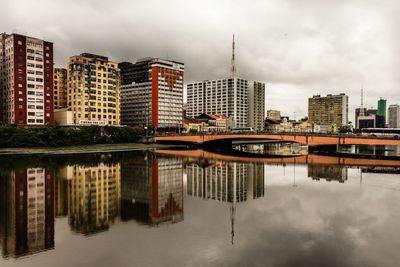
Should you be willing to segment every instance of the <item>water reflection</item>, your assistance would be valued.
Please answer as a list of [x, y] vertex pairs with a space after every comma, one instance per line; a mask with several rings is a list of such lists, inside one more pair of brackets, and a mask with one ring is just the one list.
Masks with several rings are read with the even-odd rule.
[[54, 248], [54, 176], [52, 172], [47, 171], [43, 168], [28, 168], [28, 169], [12, 171], [11, 173], [1, 174], [0, 194], [2, 198], [0, 203], [1, 217], [1, 230], [0, 235], [3, 257], [19, 257], [27, 254], [31, 254]]
[[[147, 266], [169, 265], [174, 267], [185, 261], [189, 265], [221, 265], [225, 259], [243, 266], [255, 259], [258, 264], [264, 260], [261, 255], [282, 263], [287, 261], [286, 250], [292, 251], [290, 266], [295, 265], [299, 256], [302, 260], [329, 258], [329, 253], [337, 253], [342, 260], [343, 252], [334, 248], [347, 244], [355, 251], [350, 258], [367, 247], [369, 252], [374, 249], [366, 241], [371, 228], [378, 232], [388, 226], [395, 232], [398, 220], [394, 217], [388, 222], [384, 219], [399, 213], [399, 161], [391, 160], [352, 159], [315, 155], [279, 158], [261, 158], [235, 157], [197, 150], [193, 151], [160, 151], [156, 153], [104, 154], [95, 160], [83, 162], [78, 159], [56, 160], [50, 165], [48, 160], [20, 162], [0, 171], [0, 244], [4, 258], [9, 259], [31, 254], [44, 255], [31, 264], [44, 266], [50, 261], [57, 262], [59, 256], [65, 259], [72, 255], [78, 257], [71, 266], [82, 265], [82, 257], [89, 262], [86, 266], [97, 266], [105, 251], [110, 252], [102, 266], [109, 266], [117, 262], [124, 266], [131, 264], [133, 259]], [[2, 260], [1, 263], [29, 265], [31, 257], [25, 261]], [[327, 254], [320, 258], [318, 253], [322, 243]], [[90, 252], [80, 253], [80, 248], [88, 246]], [[338, 235], [343, 239], [331, 240]], [[50, 253], [38, 253], [51, 249]], [[334, 183], [318, 182], [320, 180], [329, 181]], [[131, 255], [127, 251], [137, 252]], [[153, 257], [160, 254], [165, 256]]]

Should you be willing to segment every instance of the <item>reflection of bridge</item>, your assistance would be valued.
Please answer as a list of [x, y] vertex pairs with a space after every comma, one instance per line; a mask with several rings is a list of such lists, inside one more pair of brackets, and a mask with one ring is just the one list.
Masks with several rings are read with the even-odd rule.
[[219, 154], [214, 152], [210, 152], [202, 150], [157, 150], [156, 153], [160, 154], [180, 156], [185, 157], [206, 158], [230, 161], [249, 162], [269, 164], [321, 164], [336, 165], [359, 166], [396, 166], [396, 167], [400, 165], [400, 160], [390, 160], [370, 159], [350, 158], [330, 156], [316, 155], [307, 155], [295, 157], [269, 158], [257, 158], [243, 157], [232, 155], [227, 155]]
[[395, 139], [372, 137], [350, 136], [326, 135], [317, 135], [295, 134], [272, 134], [267, 133], [263, 134], [227, 134], [205, 135], [186, 135], [164, 136], [156, 136], [156, 142], [182, 143], [203, 144], [209, 143], [228, 142], [241, 139], [250, 140], [280, 140], [299, 143], [301, 144], [313, 146], [318, 145], [338, 145], [342, 144], [357, 145], [400, 145], [400, 139]]

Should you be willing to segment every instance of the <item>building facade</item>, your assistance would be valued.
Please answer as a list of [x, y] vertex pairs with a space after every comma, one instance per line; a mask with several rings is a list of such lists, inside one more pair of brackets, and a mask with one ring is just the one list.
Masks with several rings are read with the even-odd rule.
[[67, 69], [68, 73], [68, 80], [67, 85], [68, 89], [67, 98], [68, 111], [72, 111], [73, 120], [73, 124], [78, 125], [89, 125], [93, 124], [100, 125], [120, 125], [120, 72], [117, 63], [110, 61], [107, 57], [86, 53], [79, 55], [70, 57]]
[[64, 68], [55, 68], [54, 71], [54, 109], [56, 110], [60, 109], [67, 108], [67, 70]]
[[134, 64], [127, 62], [120, 63], [122, 81], [121, 92], [121, 122], [125, 125], [139, 125], [147, 127], [160, 128], [178, 128], [182, 127], [183, 121], [183, 98], [184, 76], [184, 64], [179, 62], [154, 58], [146, 58], [140, 60]]
[[314, 124], [319, 124], [328, 125], [333, 128], [337, 128], [348, 125], [348, 96], [342, 93], [338, 95], [333, 95], [329, 94], [325, 97], [321, 97], [320, 95], [316, 95], [308, 99], [308, 117], [310, 122]]
[[265, 83], [254, 81], [250, 81], [248, 84], [248, 94], [249, 98], [248, 109], [248, 126], [252, 128], [256, 131], [260, 131], [264, 130], [265, 118]]
[[209, 114], [222, 114], [229, 118], [233, 118], [235, 128], [246, 127], [248, 126], [248, 104], [249, 100], [248, 95], [248, 81], [240, 78], [229, 78], [231, 79], [207, 80], [200, 82], [191, 83], [187, 85], [187, 116], [190, 118], [194, 118], [204, 113]]
[[0, 35], [0, 75], [2, 112], [2, 123], [8, 124], [25, 125], [42, 125], [49, 124], [54, 122], [53, 102], [53, 44], [50, 42], [17, 34], [6, 34], [4, 33]]
[[389, 128], [400, 128], [400, 105], [396, 104], [394, 104], [389, 106], [388, 111]]
[[381, 98], [378, 100], [377, 107], [378, 105], [377, 115], [383, 116], [385, 119], [385, 123], [386, 121], [386, 116], [387, 108], [386, 110], [387, 104], [387, 103], [386, 99]]
[[267, 110], [267, 119], [269, 119], [275, 121], [281, 121], [281, 115], [280, 111], [276, 110]]

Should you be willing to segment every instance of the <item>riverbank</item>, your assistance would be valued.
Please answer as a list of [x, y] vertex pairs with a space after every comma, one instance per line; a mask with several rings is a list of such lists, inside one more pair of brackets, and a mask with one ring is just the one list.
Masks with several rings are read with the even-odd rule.
[[84, 145], [73, 146], [51, 147], [45, 147], [15, 148], [0, 148], [0, 156], [15, 155], [38, 155], [42, 154], [55, 155], [64, 155], [96, 153], [119, 152], [127, 151], [148, 150], [175, 148], [182, 147], [182, 146], [171, 145], [167, 145], [152, 143], [148, 144], [144, 143], [125, 143], [121, 144], [106, 144]]

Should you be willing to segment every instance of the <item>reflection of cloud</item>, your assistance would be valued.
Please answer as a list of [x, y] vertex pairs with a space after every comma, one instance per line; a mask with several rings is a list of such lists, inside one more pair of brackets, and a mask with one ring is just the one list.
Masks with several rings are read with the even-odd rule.
[[[285, 185], [279, 183], [267, 184], [264, 197], [250, 201], [238, 203], [236, 213], [236, 232], [234, 245], [230, 245], [230, 232], [229, 203], [211, 201], [185, 196], [185, 220], [177, 224], [169, 224], [158, 227], [146, 227], [132, 221], [113, 226], [108, 232], [87, 238], [77, 235], [66, 234], [65, 230], [69, 231], [67, 220], [62, 218], [56, 221], [56, 249], [47, 254], [39, 255], [26, 261], [12, 262], [0, 262], [5, 266], [128, 266], [276, 266], [280, 267], [293, 266], [299, 267], [306, 266], [371, 266], [396, 267], [399, 261], [400, 233], [398, 229], [400, 218], [400, 195], [395, 191], [366, 186], [360, 188], [357, 173], [353, 170], [349, 170], [349, 179], [344, 184], [313, 181], [307, 177], [307, 168], [298, 168], [299, 187], [293, 188], [290, 181]], [[272, 176], [276, 168], [272, 166], [266, 166], [266, 181]], [[367, 174], [363, 176], [366, 184], [374, 176]], [[283, 173], [278, 169], [276, 175]], [[385, 177], [380, 182], [385, 183]]]

